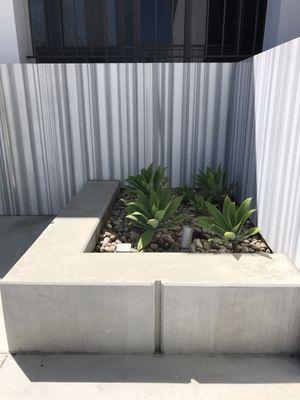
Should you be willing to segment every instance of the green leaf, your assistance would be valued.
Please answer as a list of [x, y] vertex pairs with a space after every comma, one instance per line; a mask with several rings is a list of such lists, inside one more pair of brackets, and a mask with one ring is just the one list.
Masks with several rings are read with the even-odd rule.
[[153, 238], [154, 234], [154, 230], [146, 230], [142, 235], [139, 240], [137, 246], [137, 250], [140, 251], [147, 247], [151, 242]]
[[247, 198], [242, 202], [237, 211], [237, 221], [241, 220], [245, 213], [249, 211], [250, 203], [251, 205], [252, 198]]
[[231, 202], [230, 198], [227, 196], [226, 196], [223, 203], [223, 214], [228, 214], [228, 210]]
[[134, 221], [134, 225], [135, 225], [142, 228], [148, 228], [147, 224], [142, 221], [141, 221], [135, 216], [131, 214], [130, 214], [125, 217], [133, 221]]
[[210, 230], [213, 222], [213, 219], [210, 217], [199, 217], [195, 219], [196, 223], [204, 229], [206, 230]]
[[254, 209], [252, 210], [250, 210], [245, 213], [240, 220], [238, 226], [238, 230], [237, 228], [236, 233], [237, 233], [241, 230], [245, 223], [249, 218], [255, 211]]
[[226, 220], [220, 211], [212, 204], [208, 202], [206, 202], [206, 206], [209, 212], [219, 226], [226, 231], [231, 228], [228, 225]]
[[149, 225], [154, 229], [156, 229], [159, 225], [159, 221], [156, 219], [149, 219], [147, 222], [148, 226]]
[[224, 238], [228, 240], [233, 241], [236, 239], [236, 235], [232, 232], [230, 231], [228, 231], [224, 233]]
[[150, 218], [151, 216], [150, 214], [149, 216], [149, 211], [147, 209], [142, 203], [136, 202], [131, 202], [127, 204], [126, 209], [126, 213], [129, 214], [134, 213], [132, 212], [138, 211], [142, 213], [147, 217]]
[[164, 219], [166, 210], [168, 209], [166, 208], [162, 210], [158, 210], [155, 214], [155, 219], [156, 219], [160, 221], [162, 221]]
[[150, 193], [150, 204], [153, 205], [157, 206], [158, 204], [158, 196], [155, 190], [151, 190]]
[[169, 189], [167, 188], [162, 188], [164, 189], [160, 189], [158, 195], [158, 203], [159, 209], [163, 209], [166, 208], [170, 201], [171, 194]]
[[183, 215], [179, 215], [175, 217], [169, 222], [164, 223], [162, 226], [164, 228], [171, 228], [183, 222], [183, 221], [186, 217], [186, 215], [182, 214]]
[[244, 234], [240, 235], [240, 239], [245, 239], [249, 237], [259, 233], [262, 230], [258, 227], [255, 227], [248, 229]]
[[165, 218], [167, 219], [171, 217], [176, 212], [180, 205], [182, 201], [183, 197], [184, 196], [177, 196], [179, 197], [174, 197], [170, 202], [168, 206], [165, 214]]

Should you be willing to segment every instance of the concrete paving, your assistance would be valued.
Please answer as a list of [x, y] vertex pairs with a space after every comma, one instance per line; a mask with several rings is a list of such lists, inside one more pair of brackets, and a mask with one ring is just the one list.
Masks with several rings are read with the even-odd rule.
[[142, 399], [203, 400], [236, 400], [277, 400], [281, 399], [295, 400], [300, 398], [300, 359], [277, 356], [198, 356], [194, 355], [188, 356], [144, 356], [80, 355], [18, 355], [16, 356], [7, 356], [0, 370], [0, 398], [6, 400], [43, 399], [47, 400], [58, 399], [87, 400], [91, 399], [112, 400]]
[[0, 279], [3, 278], [33, 243], [37, 238], [49, 224], [53, 220], [54, 216], [0, 216]]
[[[54, 218], [53, 216], [0, 216], [0, 280], [7, 274], [14, 265], [22, 256]], [[2, 308], [2, 301], [0, 295], [0, 352], [3, 353], [7, 351], [7, 342], [6, 338]]]

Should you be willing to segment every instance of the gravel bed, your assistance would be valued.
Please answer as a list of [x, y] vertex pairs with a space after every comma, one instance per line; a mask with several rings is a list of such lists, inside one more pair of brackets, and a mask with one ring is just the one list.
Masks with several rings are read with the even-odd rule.
[[[210, 253], [249, 253], [262, 252], [271, 253], [267, 244], [259, 234], [249, 238], [234, 246], [230, 243], [225, 245], [212, 241], [216, 236], [203, 230], [194, 224], [194, 219], [200, 215], [187, 204], [182, 204], [177, 212], [186, 214], [185, 222], [174, 229], [160, 230], [156, 232], [151, 244], [143, 251], [148, 252], [181, 252], [181, 247], [182, 225], [186, 224], [194, 226], [194, 230], [193, 241], [189, 252]], [[123, 190], [110, 211], [107, 221], [98, 237], [95, 250], [97, 252], [102, 252], [111, 253], [116, 251], [117, 244], [122, 243], [131, 243], [133, 252], [136, 251], [136, 245], [143, 231], [132, 224], [130, 220], [126, 218], [125, 206], [120, 198], [127, 200], [134, 200], [131, 194]]]

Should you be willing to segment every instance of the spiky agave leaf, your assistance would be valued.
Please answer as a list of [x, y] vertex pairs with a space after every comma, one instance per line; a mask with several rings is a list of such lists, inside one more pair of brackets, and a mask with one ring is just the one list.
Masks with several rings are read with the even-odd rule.
[[176, 224], [181, 223], [185, 217], [185, 215], [175, 215], [182, 201], [182, 197], [174, 196], [172, 195], [170, 190], [165, 188], [156, 190], [152, 189], [149, 194], [145, 194], [144, 192], [138, 191], [137, 196], [137, 201], [131, 202], [127, 204], [126, 209], [127, 214], [126, 218], [130, 219], [134, 225], [145, 230], [139, 242], [139, 249], [143, 249], [151, 242], [154, 233], [150, 234], [149, 230], [152, 232], [164, 228], [170, 228], [176, 226]]
[[244, 232], [243, 229], [245, 223], [255, 210], [250, 210], [251, 198], [244, 200], [238, 208], [233, 201], [232, 202], [228, 196], [226, 196], [223, 203], [223, 209], [222, 213], [217, 207], [206, 201], [206, 207], [211, 217], [200, 217], [195, 220], [202, 228], [211, 232], [222, 238], [226, 241], [241, 241], [260, 232], [260, 228], [256, 227], [251, 228]]

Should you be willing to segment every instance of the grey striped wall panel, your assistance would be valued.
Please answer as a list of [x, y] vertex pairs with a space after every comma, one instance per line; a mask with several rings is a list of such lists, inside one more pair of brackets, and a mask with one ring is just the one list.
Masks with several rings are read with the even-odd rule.
[[250, 195], [254, 196], [258, 212], [258, 224], [262, 227], [262, 231], [273, 249], [287, 254], [300, 268], [300, 38], [299, 38], [260, 54], [251, 59], [238, 64], [235, 76], [228, 129], [227, 165], [232, 179], [239, 181], [241, 185], [238, 189], [238, 196], [243, 197]]
[[94, 64], [40, 65], [30, 64], [0, 65], [0, 214], [46, 214], [57, 213], [88, 179], [123, 179], [151, 162], [166, 164], [173, 186], [190, 182], [197, 170], [207, 165], [225, 161], [225, 153], [229, 100], [234, 71], [234, 64], [195, 64]]

